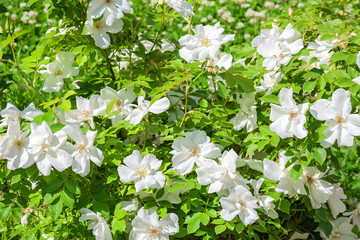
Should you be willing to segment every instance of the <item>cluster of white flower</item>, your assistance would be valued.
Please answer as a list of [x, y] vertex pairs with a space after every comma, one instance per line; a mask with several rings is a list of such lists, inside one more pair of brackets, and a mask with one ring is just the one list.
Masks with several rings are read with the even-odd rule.
[[[157, 239], [168, 240], [170, 236], [175, 234], [179, 232], [179, 228], [178, 217], [176, 214], [172, 213], [167, 214], [166, 217], [159, 220], [159, 217], [156, 212], [156, 207], [148, 210], [141, 208], [131, 223], [132, 227], [129, 237], [130, 240], [140, 240]], [[80, 222], [88, 220], [89, 221], [88, 228], [89, 230], [93, 229], [93, 233], [96, 239], [97, 240], [112, 240], [112, 237], [110, 229], [105, 220], [99, 212], [95, 213], [89, 209], [83, 208], [80, 211], [81, 215], [79, 219]]]
[[[218, 23], [213, 26], [207, 25], [205, 26], [201, 25], [197, 25], [194, 30], [195, 35], [188, 34], [180, 38], [179, 41], [180, 45], [183, 46], [179, 51], [180, 56], [188, 62], [201, 61], [211, 60], [213, 65], [228, 68], [231, 66], [232, 56], [229, 54], [221, 54], [220, 49], [221, 45], [228, 42], [234, 40], [235, 35], [228, 35], [222, 34], [224, 31], [224, 29], [220, 27], [220, 23]], [[224, 62], [230, 62], [230, 66], [227, 64], [221, 64]]]
[[38, 72], [46, 76], [45, 82], [42, 90], [46, 92], [59, 92], [64, 84], [64, 78], [69, 78], [78, 75], [79, 71], [79, 67], [74, 67], [72, 66], [74, 62], [75, 54], [70, 52], [60, 51], [57, 55], [55, 61], [50, 63], [46, 65], [40, 65], [40, 69], [45, 67], [47, 70], [39, 70]]
[[[34, 123], [30, 123], [31, 133], [29, 136], [29, 131], [21, 132], [20, 122], [17, 117], [19, 113], [15, 111], [11, 112], [10, 107], [1, 112], [3, 117], [6, 116], [8, 128], [6, 134], [0, 144], [0, 151], [3, 158], [8, 160], [7, 165], [9, 169], [14, 170], [20, 168], [27, 168], [36, 163], [39, 170], [44, 176], [50, 175], [52, 167], [59, 171], [62, 171], [71, 166], [76, 173], [85, 176], [90, 172], [90, 160], [99, 166], [104, 158], [101, 151], [97, 148], [93, 146], [96, 135], [96, 132], [88, 131], [84, 137], [79, 126], [73, 125], [65, 126], [62, 130], [52, 133], [50, 127], [45, 121], [38, 125]], [[42, 114], [39, 110], [33, 108], [27, 111], [27, 119], [31, 116], [36, 116]], [[67, 141], [68, 136], [76, 143], [73, 145]]]
[[105, 50], [110, 44], [110, 36], [106, 33], [117, 33], [121, 31], [123, 26], [123, 22], [121, 18], [124, 16], [124, 13], [132, 13], [132, 9], [129, 4], [126, 0], [112, 0], [108, 1], [102, 0], [94, 0], [89, 3], [89, 7], [87, 12], [88, 16], [88, 19], [85, 23], [85, 27], [84, 34], [89, 35], [93, 37], [95, 41], [95, 45]]
[[[325, 204], [327, 203], [335, 220], [331, 222], [333, 229], [329, 238], [322, 232], [321, 234], [324, 239], [335, 239], [341, 236], [348, 236], [348, 239], [356, 239], [356, 235], [352, 231], [353, 226], [349, 223], [352, 219], [354, 224], [360, 225], [358, 221], [359, 219], [357, 216], [359, 208], [354, 210], [353, 212], [345, 213], [346, 207], [342, 200], [346, 200], [347, 198], [339, 184], [332, 184], [323, 179], [326, 173], [320, 171], [315, 167], [308, 167], [302, 166], [303, 172], [297, 181], [294, 181], [290, 176], [291, 169], [296, 165], [301, 164], [297, 160], [286, 168], [288, 162], [292, 157], [285, 156], [285, 151], [281, 151], [280, 154], [278, 163], [264, 158], [264, 176], [267, 178], [278, 182], [275, 191], [280, 193], [284, 193], [292, 197], [298, 194], [305, 195], [309, 197], [311, 204], [314, 209], [318, 209], [322, 207], [326, 207]], [[350, 218], [342, 217], [337, 217], [341, 212], [345, 216], [350, 216]]]
[[265, 29], [261, 30], [261, 34], [253, 39], [252, 44], [253, 47], [257, 47], [257, 51], [261, 56], [265, 58], [263, 62], [263, 66], [268, 70], [278, 70], [281, 65], [287, 65], [291, 60], [293, 55], [299, 52], [303, 47], [303, 40], [299, 37], [301, 37], [300, 33], [293, 29], [292, 25], [288, 24], [285, 30], [281, 31], [274, 23], [272, 29]]
[[310, 51], [309, 56], [302, 56], [298, 58], [301, 60], [305, 60], [308, 64], [312, 58], [317, 58], [319, 61], [313, 63], [307, 68], [311, 69], [312, 68], [316, 68], [320, 69], [320, 65], [322, 64], [329, 65], [330, 59], [333, 53], [333, 52], [330, 51], [335, 47], [337, 42], [339, 42], [340, 41], [336, 39], [334, 40], [327, 40], [321, 41], [321, 36], [320, 36], [314, 41], [316, 42], [310, 42], [307, 47]]
[[[256, 182], [252, 181], [254, 192], [254, 196], [249, 190], [249, 186], [247, 186], [250, 182], [243, 178], [236, 170], [239, 164], [239, 157], [233, 149], [229, 151], [224, 151], [220, 158], [220, 149], [214, 145], [204, 131], [186, 132], [186, 137], [181, 137], [175, 138], [172, 147], [174, 150], [169, 153], [173, 154], [172, 161], [173, 167], [179, 174], [184, 175], [190, 173], [193, 169], [195, 162], [199, 167], [195, 169], [197, 176], [197, 181], [202, 185], [210, 185], [207, 193], [216, 193], [222, 196], [227, 196], [221, 198], [220, 201], [222, 208], [221, 215], [225, 220], [230, 221], [238, 214], [242, 222], [246, 225], [250, 224], [256, 221], [259, 217], [254, 209], [261, 207], [272, 217], [276, 218], [277, 214], [274, 210], [275, 205], [271, 203], [274, 199], [269, 196], [263, 195], [259, 195], [259, 190], [263, 180]], [[219, 163], [213, 159], [219, 158]]]

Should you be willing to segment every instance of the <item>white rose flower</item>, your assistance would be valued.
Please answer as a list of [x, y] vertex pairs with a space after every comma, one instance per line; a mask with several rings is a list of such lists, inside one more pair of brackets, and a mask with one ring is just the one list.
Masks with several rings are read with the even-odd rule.
[[306, 194], [306, 191], [304, 187], [304, 183], [302, 179], [298, 179], [295, 183], [291, 178], [289, 173], [294, 164], [289, 165], [291, 166], [286, 167], [287, 162], [292, 158], [285, 155], [285, 151], [280, 151], [279, 163], [269, 160], [265, 158], [263, 161], [264, 167], [264, 176], [269, 179], [275, 181], [279, 181], [279, 182], [275, 190], [277, 192], [282, 192], [289, 195], [291, 198], [297, 194]]
[[352, 232], [353, 225], [351, 224], [350, 223], [350, 219], [345, 217], [340, 217], [330, 222], [333, 228], [329, 237], [326, 236], [321, 230], [320, 235], [324, 240], [333, 240], [337, 239], [344, 240], [358, 240], [357, 236], [356, 234]]
[[179, 137], [175, 138], [172, 146], [173, 150], [169, 153], [173, 155], [172, 159], [173, 169], [181, 175], [185, 175], [191, 171], [195, 163], [200, 167], [205, 166], [210, 166], [216, 163], [213, 159], [220, 156], [220, 148], [216, 147], [214, 143], [210, 143], [210, 139], [204, 131], [198, 131], [191, 132], [187, 132], [185, 137]]
[[265, 79], [261, 80], [260, 79], [261, 86], [257, 86], [255, 87], [257, 92], [267, 90], [266, 94], [265, 95], [271, 94], [273, 89], [281, 80], [284, 75], [280, 72], [272, 71], [271, 72], [264, 74], [263, 78]]
[[179, 232], [178, 216], [173, 213], [167, 214], [166, 217], [159, 220], [159, 217], [156, 212], [156, 208], [148, 210], [141, 208], [134, 219], [131, 224], [133, 228], [130, 233], [129, 240], [147, 240], [154, 239], [163, 240], [168, 240], [170, 236], [175, 234]]
[[79, 71], [78, 67], [72, 67], [74, 60], [75, 54], [68, 52], [60, 51], [57, 55], [55, 61], [50, 63], [46, 65], [41, 65], [40, 68], [44, 67], [47, 69], [38, 71], [41, 74], [47, 76], [44, 86], [42, 90], [46, 92], [59, 92], [62, 87], [64, 83], [63, 79], [78, 75]]
[[150, 106], [150, 101], [144, 100], [144, 96], [139, 96], [137, 100], [138, 104], [137, 106], [135, 105], [131, 105], [136, 107], [135, 109], [130, 111], [127, 115], [129, 115], [124, 119], [130, 122], [131, 124], [136, 125], [140, 123], [144, 116], [148, 114], [148, 112], [150, 112], [154, 114], [159, 114], [167, 110], [170, 106], [170, 102], [168, 98], [163, 98], [156, 101], [152, 104]]
[[252, 44], [253, 47], [257, 47], [257, 52], [265, 58], [263, 62], [263, 66], [268, 70], [276, 70], [280, 68], [280, 65], [287, 65], [291, 60], [293, 55], [299, 52], [303, 47], [303, 42], [300, 33], [293, 29], [291, 24], [288, 24], [286, 28], [282, 31], [273, 23], [273, 28], [261, 30], [261, 34], [253, 39]]
[[338, 146], [347, 146], [349, 147], [353, 146], [353, 141], [355, 136], [360, 136], [360, 114], [350, 114], [352, 108], [350, 100], [350, 92], [343, 89], [337, 89], [332, 95], [332, 99], [331, 101], [323, 99], [318, 100], [315, 104], [311, 106], [310, 111], [313, 116], [317, 119], [321, 121], [325, 121], [325, 125], [329, 127], [323, 133], [328, 137], [320, 143], [325, 148], [332, 146], [337, 139]]
[[65, 114], [64, 119], [66, 123], [77, 124], [87, 121], [91, 128], [95, 128], [95, 124], [93, 118], [94, 116], [98, 116], [101, 113], [105, 111], [106, 106], [102, 103], [99, 95], [95, 94], [91, 96], [89, 100], [82, 97], [76, 97], [76, 103], [77, 109], [75, 110], [71, 110], [68, 112], [63, 113]]
[[94, 229], [93, 230], [93, 236], [94, 234], [96, 240], [112, 240], [112, 237], [110, 229], [106, 222], [101, 215], [101, 213], [97, 212], [96, 214], [92, 211], [88, 209], [84, 208], [83, 207], [80, 211], [81, 215], [79, 219], [80, 222], [88, 220], [89, 222], [88, 226], [88, 230]]
[[118, 167], [118, 171], [121, 181], [125, 182], [129, 182], [134, 181], [136, 190], [136, 192], [142, 191], [143, 189], [154, 188], [162, 188], [165, 183], [165, 177], [161, 171], [157, 171], [161, 166], [162, 161], [158, 160], [153, 154], [148, 154], [143, 158], [138, 150], [134, 150], [132, 154], [126, 157], [123, 161], [125, 164]]
[[230, 194], [228, 197], [224, 197], [220, 198], [220, 203], [223, 209], [221, 210], [220, 214], [223, 219], [227, 221], [231, 221], [233, 219], [238, 215], [239, 215], [241, 221], [246, 225], [254, 223], [259, 217], [255, 209], [261, 207], [257, 204], [258, 202], [257, 198], [252, 195], [250, 191], [243, 186], [239, 185], [234, 188], [230, 189]]
[[275, 104], [271, 104], [270, 120], [274, 122], [270, 124], [270, 130], [274, 132], [279, 135], [282, 139], [295, 136], [301, 139], [307, 136], [307, 131], [304, 127], [306, 120], [305, 113], [309, 107], [309, 103], [306, 103], [297, 105], [293, 98], [293, 89], [281, 88], [279, 95], [279, 99], [281, 106]]
[[329, 198], [328, 201], [329, 206], [333, 216], [335, 218], [337, 217], [339, 213], [343, 213], [346, 209], [346, 208], [345, 204], [340, 200], [343, 199], [347, 199], [347, 197], [344, 193], [343, 189], [340, 187], [340, 183], [336, 183], [338, 184], [334, 184], [334, 190], [332, 194]]
[[88, 130], [85, 136], [83, 135], [81, 130], [78, 125], [67, 125], [62, 129], [71, 139], [75, 141], [76, 145], [69, 147], [69, 152], [72, 152], [72, 156], [74, 160], [72, 166], [73, 171], [83, 177], [87, 175], [90, 171], [90, 160], [98, 166], [100, 166], [104, 158], [104, 157], [101, 151], [93, 145], [96, 137], [97, 132], [92, 131]]
[[232, 188], [238, 185], [242, 185], [246, 186], [247, 181], [236, 171], [236, 162], [239, 157], [233, 149], [229, 151], [224, 151], [223, 155], [219, 160], [220, 164], [216, 163], [210, 166], [204, 166], [196, 169], [197, 175], [197, 181], [202, 185], [210, 185], [208, 192], [209, 193], [219, 192], [227, 189]]
[[29, 154], [29, 139], [27, 138], [29, 131], [21, 132], [19, 120], [14, 120], [9, 123], [8, 127], [7, 132], [4, 139], [0, 143], [0, 151], [3, 158], [8, 160], [7, 167], [8, 169], [13, 170], [20, 168], [27, 168], [31, 166], [34, 162], [33, 158], [31, 154]]
[[266, 195], [261, 195], [259, 194], [260, 188], [264, 180], [264, 178], [261, 178], [257, 180], [253, 179], [250, 180], [252, 187], [253, 185], [254, 190], [254, 194], [258, 199], [259, 205], [264, 208], [264, 209], [269, 216], [270, 217], [274, 219], [279, 217], [276, 211], [274, 210], [275, 206], [275, 205], [271, 202], [275, 200], [271, 197]]
[[189, 4], [186, 0], [164, 0], [164, 1], [168, 6], [172, 8], [176, 11], [186, 20], [188, 20], [190, 16], [193, 16], [194, 14], [193, 10], [193, 6]]
[[0, 127], [2, 127], [7, 126], [9, 122], [16, 120], [18, 120], [21, 118], [27, 120], [32, 121], [35, 117], [43, 114], [43, 112], [35, 107], [34, 103], [30, 103], [23, 111], [21, 111], [15, 106], [11, 103], [7, 103], [7, 104], [6, 108], [1, 111], [0, 115], [3, 119], [1, 121]]
[[212, 59], [216, 59], [216, 55], [217, 55], [221, 45], [229, 41], [233, 41], [235, 35], [226, 35], [222, 34], [224, 29], [220, 27], [220, 23], [216, 23], [215, 26], [206, 25], [206, 26], [201, 25], [197, 25], [194, 30], [194, 35], [189, 34], [182, 37], [179, 40], [180, 45], [184, 47], [179, 50], [179, 55], [188, 62], [199, 61], [203, 61], [208, 58]]
[[106, 49], [110, 44], [110, 36], [106, 33], [108, 32], [113, 33], [117, 33], [121, 31], [123, 26], [123, 21], [120, 19], [115, 19], [111, 25], [106, 25], [105, 21], [105, 17], [104, 17], [99, 20], [95, 21], [91, 18], [88, 19], [85, 23], [85, 27], [84, 34], [86, 35], [90, 35], [94, 38], [95, 42], [95, 45], [103, 49]]
[[350, 212], [346, 212], [342, 214], [345, 216], [350, 216], [349, 219], [351, 219], [353, 224], [357, 225], [359, 228], [360, 230], [360, 202], [357, 207], [357, 208]]
[[114, 24], [115, 19], [120, 19], [125, 15], [122, 13], [132, 13], [132, 9], [129, 4], [126, 0], [94, 0], [89, 3], [88, 14], [90, 17], [95, 19], [101, 17], [104, 13], [104, 17], [106, 25], [110, 26]]
[[[360, 68], [360, 50], [357, 55], [357, 57], [356, 62], [358, 67]], [[356, 78], [351, 81], [353, 81], [358, 84], [360, 85], [360, 76], [356, 77]]]
[[258, 127], [257, 122], [257, 113], [255, 103], [255, 98], [254, 94], [244, 93], [241, 100], [238, 100], [239, 103], [241, 107], [241, 110], [237, 113], [235, 117], [230, 120], [234, 127], [234, 129], [238, 131], [245, 127], [248, 133], [251, 132]]
[[[100, 96], [103, 101], [103, 104], [107, 105], [108, 104], [113, 100], [115, 100], [113, 108], [110, 113], [117, 111], [121, 111], [119, 113], [115, 115], [110, 117], [113, 126], [115, 125], [126, 116], [126, 114], [130, 113], [131, 111], [131, 106], [132, 102], [136, 99], [136, 95], [133, 92], [133, 87], [126, 88], [120, 89], [122, 90], [117, 91], [109, 87], [106, 87], [100, 91]], [[106, 107], [103, 108], [106, 109]]]
[[303, 175], [301, 176], [302, 180], [308, 188], [309, 190], [309, 198], [314, 209], [318, 209], [321, 208], [321, 204], [327, 202], [334, 191], [335, 190], [333, 185], [326, 181], [321, 179], [325, 174], [326, 173], [321, 172], [315, 167], [303, 167]]
[[70, 154], [62, 148], [68, 149], [70, 144], [66, 141], [67, 137], [65, 133], [61, 130], [53, 134], [48, 124], [45, 121], [40, 124], [42, 125], [37, 125], [33, 123], [30, 124], [31, 129], [31, 133], [29, 137], [29, 153], [33, 155], [36, 164], [40, 172], [45, 176], [51, 175], [50, 174], [52, 166], [58, 171], [62, 171], [71, 166], [72, 162], [72, 158]]

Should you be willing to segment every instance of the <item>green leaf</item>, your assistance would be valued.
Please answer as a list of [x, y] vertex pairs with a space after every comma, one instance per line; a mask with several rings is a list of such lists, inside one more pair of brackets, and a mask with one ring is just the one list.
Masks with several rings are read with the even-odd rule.
[[285, 199], [282, 199], [280, 203], [280, 210], [285, 213], [290, 214], [290, 205], [291, 205], [289, 201]]
[[198, 214], [197, 216], [192, 218], [193, 219], [190, 219], [187, 225], [187, 230], [188, 234], [194, 233], [195, 232], [199, 229], [200, 225], [200, 219]]
[[168, 192], [172, 192], [178, 190], [185, 189], [183, 188], [187, 185], [182, 183], [177, 183], [172, 185], [171, 185], [168, 191]]
[[224, 85], [223, 83], [219, 82], [218, 83], [218, 91], [220, 96], [225, 99], [229, 94], [228, 90], [227, 89]]
[[112, 227], [112, 231], [113, 233], [117, 231], [124, 232], [126, 229], [126, 224], [125, 220], [121, 219], [122, 220], [119, 220], [115, 218], [114, 218], [111, 225]]
[[12, 185], [20, 181], [21, 181], [22, 177], [21, 174], [16, 174], [12, 176], [11, 184], [9, 185]]
[[47, 184], [45, 191], [49, 193], [54, 192], [60, 188], [63, 184], [63, 181], [58, 179], [55, 179], [51, 181]]
[[71, 193], [67, 190], [65, 188], [65, 190], [61, 192], [61, 199], [64, 204], [70, 208], [72, 208], [74, 204], [75, 201], [72, 193]]
[[201, 213], [200, 218], [201, 223], [205, 226], [209, 223], [210, 219], [210, 217], [205, 213]]
[[313, 153], [313, 155], [316, 161], [321, 165], [323, 165], [324, 161], [325, 163], [326, 155], [326, 150], [322, 148], [317, 148]]
[[123, 218], [126, 214], [127, 211], [119, 208], [121, 208], [121, 203], [120, 203], [116, 205], [114, 212], [114, 216], [118, 218], [119, 219]]
[[11, 211], [11, 206], [6, 207], [8, 208], [4, 208], [0, 209], [0, 220], [2, 220], [6, 219], [9, 215]]
[[65, 188], [70, 192], [74, 194], [81, 194], [81, 192], [80, 188], [78, 184], [69, 180], [68, 179], [65, 183]]
[[115, 103], [115, 98], [114, 98], [107, 104], [106, 111], [105, 110], [106, 114], [109, 114], [113, 108]]
[[291, 167], [290, 173], [290, 176], [293, 181], [294, 179], [294, 182], [297, 182], [298, 178], [299, 179], [303, 172], [303, 168], [301, 164], [299, 164], [295, 165], [292, 169]]
[[63, 207], [63, 203], [60, 197], [56, 199], [55, 199], [50, 206], [50, 211], [54, 218], [58, 218], [62, 211]]
[[266, 95], [260, 98], [260, 100], [264, 102], [277, 104], [280, 105], [279, 98], [278, 96], [272, 95]]
[[216, 234], [220, 234], [226, 230], [226, 226], [224, 225], [219, 225], [215, 226], [215, 232]]
[[348, 54], [343, 52], [336, 52], [331, 56], [330, 60], [345, 60], [348, 56]]
[[306, 81], [303, 86], [303, 92], [308, 92], [312, 91], [315, 87], [317, 82], [315, 81]]
[[226, 80], [227, 85], [231, 88], [232, 88], [237, 84], [242, 88], [244, 92], [254, 92], [256, 91], [254, 85], [254, 84], [251, 80], [247, 79], [240, 75], [235, 75], [228, 73], [230, 72], [224, 72], [226, 73], [221, 73], [219, 74], [222, 78]]
[[14, 34], [14, 39], [23, 35], [32, 31], [28, 30], [27, 28], [26, 30], [22, 30], [18, 31]]
[[277, 147], [278, 144], [280, 140], [280, 137], [278, 135], [274, 135], [274, 137], [273, 135], [270, 142], [272, 146]]
[[320, 230], [327, 236], [330, 236], [332, 230], [332, 226], [330, 222], [328, 221], [324, 222], [320, 222], [319, 225]]
[[69, 112], [71, 109], [71, 102], [69, 100], [66, 100], [62, 101], [59, 105], [59, 107], [63, 109], [65, 112]]

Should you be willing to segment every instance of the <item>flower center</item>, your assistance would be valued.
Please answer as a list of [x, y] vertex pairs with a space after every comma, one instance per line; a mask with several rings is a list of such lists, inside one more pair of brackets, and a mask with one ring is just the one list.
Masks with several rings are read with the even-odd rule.
[[159, 233], [160, 233], [159, 229], [158, 229], [154, 227], [150, 228], [148, 230], [150, 236], [153, 237], [158, 237]]
[[87, 152], [86, 145], [84, 144], [81, 144], [77, 145], [77, 148], [80, 153], [86, 153]]
[[114, 102], [116, 103], [114, 105], [117, 110], [121, 110], [123, 105], [122, 102], [123, 101], [118, 100]]
[[57, 69], [59, 68], [55, 69], [54, 74], [54, 76], [58, 76], [63, 74], [62, 73], [61, 69]]
[[270, 79], [268, 82], [268, 86], [272, 86], [276, 83], [276, 79]]
[[94, 28], [98, 29], [102, 29], [104, 24], [103, 25], [103, 21], [98, 21], [94, 24]]
[[245, 209], [246, 207], [246, 203], [242, 200], [241, 200], [237, 202], [237, 207], [240, 209]]
[[87, 110], [83, 111], [82, 112], [82, 116], [85, 118], [90, 118], [90, 112]]
[[202, 40], [200, 41], [202, 46], [207, 47], [209, 47], [211, 44], [211, 40], [207, 38], [202, 38], [204, 39], [200, 39]]
[[141, 166], [142, 167], [140, 167], [136, 170], [136, 174], [141, 178], [143, 178], [148, 175], [148, 170], [145, 168]]
[[106, 0], [106, 3], [109, 5], [113, 3], [113, 0]]
[[341, 116], [336, 116], [335, 121], [336, 124], [341, 125], [344, 121], [345, 119]]
[[289, 119], [291, 120], [296, 118], [297, 114], [297, 112], [291, 111], [289, 113]]
[[138, 107], [140, 111], [144, 111], [144, 109], [148, 108], [147, 104], [143, 103], [138, 106]]
[[331, 235], [331, 239], [340, 239], [341, 237], [341, 231], [338, 229], [334, 229], [334, 231]]
[[195, 148], [191, 149], [190, 154], [190, 156], [195, 157], [199, 155], [200, 151], [199, 147], [193, 147]]
[[313, 176], [309, 175], [307, 175], [307, 181], [309, 185], [310, 183], [310, 185], [315, 183], [315, 178], [314, 180]]
[[41, 146], [41, 151], [46, 154], [50, 152], [51, 148], [51, 146], [49, 144], [45, 143], [44, 142]]
[[21, 138], [20, 140], [16, 140], [15, 142], [15, 146], [19, 148], [23, 147], [24, 146], [24, 142]]
[[279, 56], [280, 59], [282, 59], [286, 56], [282, 53], [280, 53]]

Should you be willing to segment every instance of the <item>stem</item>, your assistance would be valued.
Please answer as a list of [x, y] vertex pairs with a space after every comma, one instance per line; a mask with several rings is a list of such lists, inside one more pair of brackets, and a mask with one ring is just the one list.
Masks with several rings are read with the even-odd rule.
[[109, 70], [111, 74], [112, 78], [112, 79], [115, 83], [116, 79], [113, 69], [112, 68], [112, 67], [109, 57], [108, 53], [107, 52], [105, 48], [104, 50], [106, 54], [106, 60], [109, 67]]
[[187, 82], [185, 97], [185, 109], [184, 109], [185, 111], [184, 116], [181, 122], [180, 127], [182, 126], [185, 120], [187, 114], [188, 102], [188, 96], [189, 90], [191, 86], [191, 84], [199, 78], [206, 70], [206, 64], [204, 64], [203, 68], [199, 75], [196, 77], [195, 78], [195, 79], [190, 81], [190, 85], [188, 79], [186, 80]]

